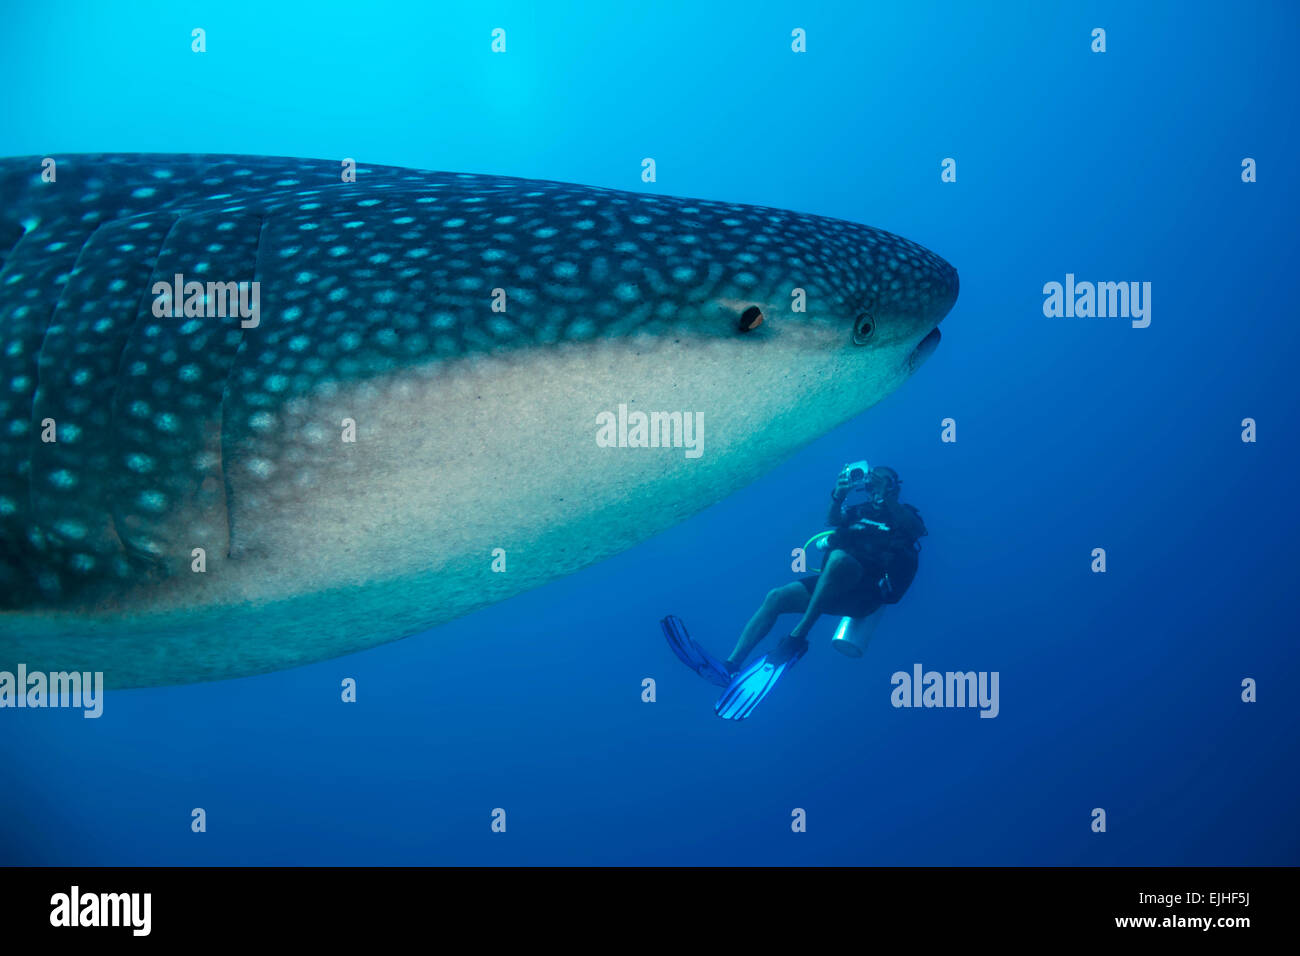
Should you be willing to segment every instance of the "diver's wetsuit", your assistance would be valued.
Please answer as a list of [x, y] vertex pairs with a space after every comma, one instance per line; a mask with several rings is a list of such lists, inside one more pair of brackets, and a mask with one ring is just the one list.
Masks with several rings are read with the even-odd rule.
[[[834, 550], [843, 550], [860, 563], [866, 573], [852, 592], [832, 598], [824, 612], [836, 615], [858, 618], [868, 616], [886, 603], [896, 603], [911, 584], [919, 565], [914, 542], [927, 533], [918, 513], [912, 507], [899, 502], [886, 500], [880, 505], [868, 502], [843, 509], [841, 519], [827, 542], [827, 557]], [[799, 580], [811, 596], [816, 587], [819, 575], [810, 575]], [[885, 532], [871, 525], [858, 524], [864, 518], [884, 524], [891, 530]], [[885, 588], [880, 582], [887, 577]]]

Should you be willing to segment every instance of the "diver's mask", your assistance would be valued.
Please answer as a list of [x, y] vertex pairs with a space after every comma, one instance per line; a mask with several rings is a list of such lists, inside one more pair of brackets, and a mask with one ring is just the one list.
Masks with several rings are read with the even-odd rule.
[[883, 505], [886, 500], [897, 498], [899, 491], [900, 482], [896, 473], [892, 469], [882, 466], [871, 470], [864, 484], [864, 490], [871, 501], [877, 506]]

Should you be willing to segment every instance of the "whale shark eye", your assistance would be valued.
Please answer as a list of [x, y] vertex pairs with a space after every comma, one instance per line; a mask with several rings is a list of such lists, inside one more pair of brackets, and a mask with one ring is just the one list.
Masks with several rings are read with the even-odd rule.
[[750, 306], [743, 311], [740, 317], [738, 325], [740, 331], [747, 332], [752, 330], [760, 325], [763, 321], [763, 315], [761, 310], [756, 306]]
[[853, 331], [853, 340], [855, 344], [862, 345], [867, 344], [874, 334], [875, 328], [874, 318], [870, 311], [859, 314], [855, 320]]

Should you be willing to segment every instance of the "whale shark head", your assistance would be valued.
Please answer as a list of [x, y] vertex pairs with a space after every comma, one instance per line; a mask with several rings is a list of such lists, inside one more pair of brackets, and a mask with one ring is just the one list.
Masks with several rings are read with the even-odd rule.
[[956, 301], [958, 289], [957, 271], [939, 256], [917, 244], [878, 229], [834, 219], [754, 208], [741, 220], [724, 216], [723, 225], [740, 221], [717, 246], [716, 268], [725, 276], [722, 292], [711, 297], [712, 312], [698, 317], [703, 327], [719, 316], [742, 348], [771, 349], [793, 366], [805, 360], [824, 367], [829, 355], [833, 367], [873, 383], [894, 371], [904, 375], [916, 370], [939, 344], [938, 326]]
[[[0, 659], [103, 672], [111, 686], [181, 682], [254, 673], [340, 654], [411, 634], [614, 555], [712, 504], [895, 390], [933, 351], [958, 289], [956, 270], [920, 245], [871, 227], [786, 210], [528, 180], [371, 167], [341, 181], [336, 163], [259, 157], [87, 156], [61, 160], [58, 182], [41, 182], [39, 158], [0, 161], [0, 241], [8, 235], [0, 294], [0, 425], [0, 581], [8, 607], [0, 632]], [[186, 293], [188, 281], [258, 284], [258, 315], [209, 314], [215, 292]], [[157, 311], [159, 292], [178, 282], [170, 301], [197, 312]]]
[[[637, 197], [635, 213], [614, 248], [634, 261], [638, 284], [613, 290], [629, 299], [628, 314], [608, 311], [605, 334], [616, 337], [630, 330], [641, 334], [623, 338], [628, 366], [619, 378], [641, 393], [657, 391], [656, 383], [670, 375], [677, 400], [706, 410], [723, 430], [731, 423], [741, 443], [775, 450], [769, 439], [773, 426], [782, 429], [784, 449], [809, 441], [874, 404], [895, 389], [935, 351], [940, 340], [939, 325], [958, 298], [958, 272], [940, 256], [911, 241], [865, 225], [777, 209], [656, 197]], [[641, 370], [634, 358], [647, 349], [658, 356], [655, 363]]]

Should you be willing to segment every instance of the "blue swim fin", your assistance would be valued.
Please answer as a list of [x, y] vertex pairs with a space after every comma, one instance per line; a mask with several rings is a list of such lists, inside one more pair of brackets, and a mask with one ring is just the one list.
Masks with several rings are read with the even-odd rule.
[[666, 639], [670, 647], [679, 659], [703, 678], [720, 687], [726, 687], [730, 684], [732, 676], [723, 662], [716, 658], [690, 636], [681, 620], [675, 616], [669, 615], [660, 621]]
[[807, 639], [792, 639], [787, 637], [773, 652], [760, 658], [742, 672], [732, 681], [715, 705], [715, 713], [724, 719], [741, 720], [749, 716], [757, 706], [771, 691], [780, 679], [802, 656], [808, 648]]

